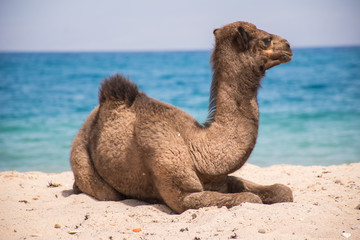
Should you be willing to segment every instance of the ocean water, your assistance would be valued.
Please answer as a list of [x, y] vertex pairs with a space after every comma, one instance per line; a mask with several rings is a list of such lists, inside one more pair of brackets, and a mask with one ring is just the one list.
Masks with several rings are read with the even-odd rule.
[[[201, 122], [206, 119], [211, 75], [209, 60], [210, 51], [192, 51], [188, 52], [145, 52], [123, 53], [0, 53], [0, 170], [59, 172], [70, 170], [69, 157], [72, 140], [89, 113], [97, 104], [98, 84], [106, 77], [116, 73], [121, 73], [131, 78], [148, 95], [182, 108]], [[295, 49], [292, 62], [278, 66], [268, 71], [262, 83], [258, 98], [260, 110], [260, 126], [257, 144], [248, 162], [261, 166], [280, 164], [309, 165], [329, 165], [356, 162], [360, 162], [360, 47], [329, 48]]]

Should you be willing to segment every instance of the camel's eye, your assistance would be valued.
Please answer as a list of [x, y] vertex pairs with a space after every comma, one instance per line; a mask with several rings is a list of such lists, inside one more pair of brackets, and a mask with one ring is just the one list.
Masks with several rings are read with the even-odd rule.
[[263, 42], [266, 48], [270, 46], [272, 39], [272, 37], [268, 37], [268, 38], [263, 39]]

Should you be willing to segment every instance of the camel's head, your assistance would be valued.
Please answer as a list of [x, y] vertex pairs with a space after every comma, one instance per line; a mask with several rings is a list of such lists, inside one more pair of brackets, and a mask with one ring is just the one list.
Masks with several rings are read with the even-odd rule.
[[215, 29], [214, 33], [216, 40], [216, 44], [215, 49], [219, 49], [221, 53], [225, 49], [230, 51], [232, 54], [231, 58], [239, 58], [244, 65], [247, 61], [250, 65], [255, 63], [261, 70], [264, 71], [274, 66], [284, 63], [289, 62], [292, 58], [293, 53], [287, 40], [281, 37], [256, 28], [256, 26], [250, 23], [244, 22], [234, 22], [236, 23], [229, 24], [219, 29]]

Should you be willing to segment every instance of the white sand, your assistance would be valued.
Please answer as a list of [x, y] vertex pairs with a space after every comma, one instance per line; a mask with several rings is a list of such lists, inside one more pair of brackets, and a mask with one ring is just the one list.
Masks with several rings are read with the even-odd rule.
[[[261, 168], [248, 164], [235, 174], [256, 182], [264, 184], [281, 183], [286, 184], [293, 189], [295, 202], [270, 205], [251, 204], [247, 203], [230, 209], [213, 207], [196, 210], [189, 210], [179, 215], [175, 214], [164, 205], [154, 205], [136, 200], [127, 200], [119, 202], [100, 202], [84, 194], [76, 195], [72, 194], [73, 177], [71, 171], [59, 174], [48, 174], [37, 172], [22, 173], [14, 172], [0, 172], [0, 239], [146, 239], [346, 239], [347, 233], [352, 235], [347, 239], [360, 239], [360, 210], [355, 208], [360, 204], [360, 162], [348, 165], [323, 167], [319, 166], [305, 167], [284, 165]], [[47, 187], [49, 182], [62, 185], [51, 188]], [[141, 228], [141, 232], [132, 232], [137, 228]]]

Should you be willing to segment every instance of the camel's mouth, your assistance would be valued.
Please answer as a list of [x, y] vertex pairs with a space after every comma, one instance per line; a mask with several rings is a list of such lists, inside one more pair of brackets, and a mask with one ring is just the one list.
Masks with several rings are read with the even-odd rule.
[[264, 50], [263, 52], [269, 59], [273, 60], [277, 60], [281, 62], [281, 63], [285, 63], [290, 61], [292, 60], [293, 52], [290, 48], [285, 49], [287, 50], [281, 49], [275, 49], [277, 50], [272, 49]]
[[290, 48], [289, 50], [285, 51], [283, 51], [283, 53], [281, 57], [280, 56], [280, 60], [284, 63], [288, 62], [292, 60], [293, 52]]
[[265, 63], [264, 69], [266, 70], [280, 64], [286, 63], [292, 60], [293, 53], [289, 46], [284, 49], [285, 48], [275, 49], [270, 49], [263, 51], [263, 53], [267, 58], [266, 65]]

